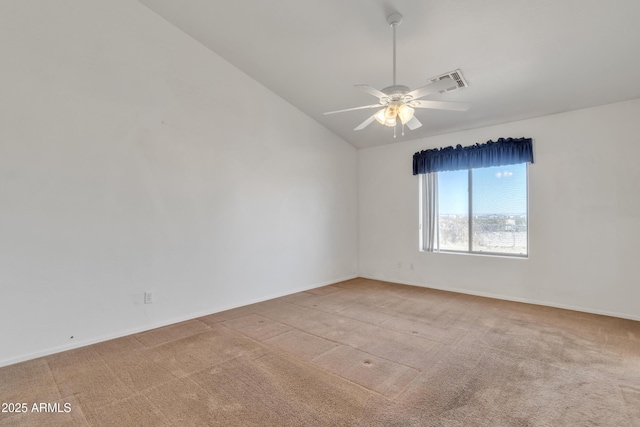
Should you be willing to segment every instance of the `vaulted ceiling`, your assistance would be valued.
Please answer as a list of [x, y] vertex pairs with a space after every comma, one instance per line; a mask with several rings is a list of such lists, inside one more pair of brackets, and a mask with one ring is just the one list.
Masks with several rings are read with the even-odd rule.
[[[356, 147], [364, 148], [606, 104], [640, 97], [640, 0], [380, 0], [139, 0], [147, 7]], [[423, 124], [421, 128], [393, 137], [393, 129], [374, 123], [360, 131], [352, 130], [376, 110], [362, 110], [323, 116], [323, 112], [376, 103], [376, 98], [355, 88], [354, 84], [368, 84], [380, 89], [392, 84], [392, 33], [385, 16], [397, 11], [405, 17], [397, 29], [397, 81], [413, 89], [429, 83], [429, 79], [459, 68], [469, 85], [465, 89], [429, 96], [425, 99], [469, 102], [472, 106], [467, 112], [416, 109], [416, 115]]]

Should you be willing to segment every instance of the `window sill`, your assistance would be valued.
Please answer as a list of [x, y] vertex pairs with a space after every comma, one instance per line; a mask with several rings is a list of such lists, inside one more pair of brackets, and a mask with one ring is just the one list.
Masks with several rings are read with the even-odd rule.
[[[454, 251], [455, 250], [438, 250], [430, 253], [438, 254], [442, 254], [467, 255], [474, 256], [491, 257], [498, 258], [519, 259], [523, 259], [525, 260], [529, 258], [529, 254], [510, 254], [504, 253], [482, 252]], [[424, 249], [419, 251], [421, 252], [428, 253]]]

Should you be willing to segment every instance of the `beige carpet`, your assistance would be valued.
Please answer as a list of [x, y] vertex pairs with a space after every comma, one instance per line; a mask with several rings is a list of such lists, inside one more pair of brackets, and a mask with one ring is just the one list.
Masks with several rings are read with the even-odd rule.
[[[0, 426], [10, 426], [318, 426], [640, 426], [640, 322], [362, 279], [353, 280], [50, 356], [0, 369], [0, 402], [27, 404], [27, 413], [0, 412]], [[33, 412], [33, 403], [49, 403], [48, 412]]]

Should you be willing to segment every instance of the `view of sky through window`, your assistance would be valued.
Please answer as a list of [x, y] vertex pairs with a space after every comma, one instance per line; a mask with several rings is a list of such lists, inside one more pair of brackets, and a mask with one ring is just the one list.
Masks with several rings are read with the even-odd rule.
[[[526, 214], [527, 210], [526, 187], [526, 163], [514, 165], [473, 169], [474, 215], [489, 214]], [[439, 190], [439, 210], [441, 215], [468, 215], [468, 170], [439, 172], [438, 180]]]

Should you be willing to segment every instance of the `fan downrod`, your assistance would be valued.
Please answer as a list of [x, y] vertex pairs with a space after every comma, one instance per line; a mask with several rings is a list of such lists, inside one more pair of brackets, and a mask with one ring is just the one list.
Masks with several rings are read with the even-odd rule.
[[396, 86], [396, 28], [402, 21], [402, 15], [396, 12], [387, 16], [387, 21], [392, 28], [393, 32], [393, 85]]

